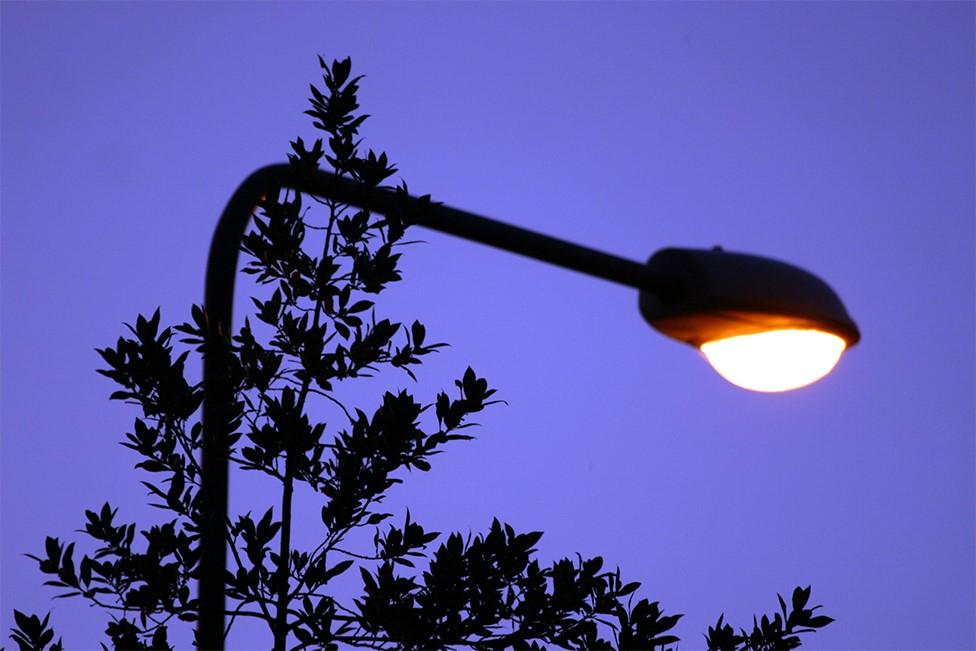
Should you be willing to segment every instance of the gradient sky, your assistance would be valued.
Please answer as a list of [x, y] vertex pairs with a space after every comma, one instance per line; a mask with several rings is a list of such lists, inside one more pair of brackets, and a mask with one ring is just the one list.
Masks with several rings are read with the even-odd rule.
[[[363, 84], [366, 145], [388, 151], [412, 189], [453, 205], [640, 260], [663, 246], [713, 246], [768, 255], [809, 268], [833, 285], [862, 329], [863, 340], [826, 380], [804, 390], [778, 396], [749, 393], [728, 385], [691, 349], [658, 336], [639, 318], [634, 291], [428, 231], [404, 257], [405, 280], [380, 303], [386, 315], [425, 320], [431, 338], [453, 343], [424, 368], [419, 383], [391, 374], [348, 397], [371, 408], [381, 387], [408, 386], [427, 401], [471, 364], [509, 401], [483, 414], [478, 440], [450, 449], [427, 475], [412, 475], [387, 504], [436, 530], [485, 530], [494, 514], [523, 530], [543, 529], [542, 558], [601, 554], [669, 612], [682, 612], [682, 648], [693, 649], [720, 613], [744, 625], [799, 583], [838, 621], [810, 639], [822, 649], [974, 648], [974, 247], [974, 3], [410, 4], [52, 3], [2, 2], [2, 627], [6, 640], [13, 608], [43, 613], [53, 606], [34, 563], [21, 555], [41, 550], [45, 534], [71, 539], [88, 509], [110, 499], [125, 519], [151, 519], [132, 453], [118, 445], [137, 413], [107, 398], [114, 386], [93, 370], [101, 363], [93, 349], [114, 342], [126, 322], [161, 305], [165, 323], [182, 322], [202, 296], [205, 255], [215, 220], [236, 184], [257, 166], [284, 159], [289, 139], [315, 136], [304, 111], [308, 84], [319, 80], [315, 55], [352, 58]], [[53, 619], [69, 648], [97, 647], [105, 622], [87, 606], [55, 601]], [[250, 478], [233, 477], [232, 508], [258, 508], [269, 499]], [[304, 499], [297, 538], [312, 541], [321, 524], [313, 500]], [[261, 638], [237, 636], [233, 648], [268, 646]]]

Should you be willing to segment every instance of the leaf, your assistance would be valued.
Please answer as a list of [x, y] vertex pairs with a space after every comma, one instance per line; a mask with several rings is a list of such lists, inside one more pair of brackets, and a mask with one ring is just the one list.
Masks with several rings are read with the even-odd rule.
[[375, 525], [392, 516], [392, 514], [388, 513], [372, 513], [367, 520], [367, 525]]
[[795, 588], [792, 595], [792, 604], [794, 611], [803, 610], [806, 605], [810, 595], [810, 585], [805, 590], [800, 587]]
[[342, 86], [348, 78], [351, 70], [351, 58], [349, 56], [343, 60], [335, 60], [332, 64], [332, 70], [333, 84], [337, 87]]
[[37, 620], [36, 616], [28, 616], [21, 612], [15, 609], [14, 612], [14, 618], [17, 625], [21, 630], [26, 632], [33, 629], [32, 620]]
[[422, 346], [425, 338], [426, 330], [424, 326], [418, 321], [414, 321], [411, 327], [411, 332], [413, 339], [413, 346], [416, 348]]
[[373, 577], [366, 568], [361, 567], [360, 569], [363, 582], [367, 592], [375, 592], [377, 588], [377, 584]]
[[828, 616], [822, 615], [818, 615], [820, 616], [815, 616], [809, 619], [805, 624], [813, 628], [820, 628], [826, 626], [836, 620]]
[[632, 582], [627, 584], [622, 587], [616, 592], [616, 596], [620, 597], [628, 595], [636, 591], [640, 586], [640, 582]]
[[340, 562], [328, 569], [322, 576], [322, 584], [326, 583], [331, 579], [340, 575], [353, 565], [353, 561], [347, 559]]

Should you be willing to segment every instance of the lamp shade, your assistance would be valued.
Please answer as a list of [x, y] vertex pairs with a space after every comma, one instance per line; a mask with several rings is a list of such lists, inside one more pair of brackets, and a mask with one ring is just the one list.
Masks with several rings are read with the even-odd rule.
[[798, 267], [760, 256], [727, 252], [718, 248], [710, 250], [668, 248], [655, 253], [646, 264], [651, 288], [640, 291], [640, 310], [645, 319], [661, 333], [700, 349], [711, 364], [727, 380], [745, 388], [760, 391], [783, 391], [803, 386], [821, 378], [833, 368], [843, 351], [860, 341], [859, 330], [835, 292], [820, 278]]

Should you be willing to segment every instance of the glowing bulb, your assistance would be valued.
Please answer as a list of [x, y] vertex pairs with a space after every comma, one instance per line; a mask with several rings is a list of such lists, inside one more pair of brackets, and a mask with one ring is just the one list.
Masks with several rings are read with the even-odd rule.
[[846, 346], [845, 341], [838, 336], [817, 330], [783, 329], [730, 337], [705, 343], [701, 347], [701, 351], [712, 366], [721, 376], [733, 384], [746, 389], [763, 392], [781, 392], [803, 387], [820, 379], [830, 372], [837, 363]]

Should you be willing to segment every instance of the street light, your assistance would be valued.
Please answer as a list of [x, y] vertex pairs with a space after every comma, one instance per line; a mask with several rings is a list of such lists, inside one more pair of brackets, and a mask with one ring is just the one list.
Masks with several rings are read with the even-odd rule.
[[[432, 205], [416, 220], [417, 225], [478, 242], [638, 289], [640, 311], [652, 326], [668, 336], [698, 347], [717, 371], [734, 384], [758, 391], [780, 391], [801, 387], [825, 376], [833, 367], [844, 350], [859, 341], [859, 331], [834, 292], [819, 278], [797, 267], [760, 257], [714, 250], [664, 249], [642, 264], [443, 205]], [[204, 356], [204, 387], [201, 498], [202, 517], [197, 644], [201, 649], [223, 649], [224, 624], [228, 469], [227, 463], [231, 397], [218, 351]], [[212, 332], [230, 338], [234, 282], [241, 239], [258, 202], [272, 188], [288, 188], [387, 214], [399, 208], [393, 193], [370, 191], [353, 181], [320, 170], [310, 179], [299, 179], [287, 163], [261, 167], [245, 179], [233, 194], [219, 220], [209, 250], [204, 301]]]
[[861, 334], [834, 291], [821, 279], [800, 268], [764, 257], [727, 252], [718, 247], [710, 250], [665, 249], [653, 255], [646, 266], [651, 277], [667, 280], [670, 286], [666, 291], [640, 290], [640, 310], [647, 321], [665, 335], [699, 348], [716, 371], [733, 384], [755, 391], [776, 392], [796, 389], [821, 379], [835, 366], [844, 350], [858, 342]]

